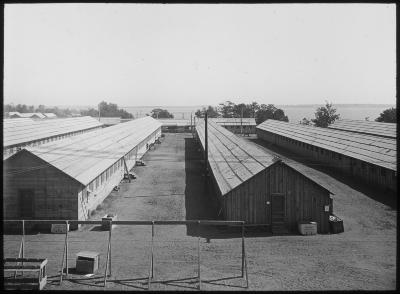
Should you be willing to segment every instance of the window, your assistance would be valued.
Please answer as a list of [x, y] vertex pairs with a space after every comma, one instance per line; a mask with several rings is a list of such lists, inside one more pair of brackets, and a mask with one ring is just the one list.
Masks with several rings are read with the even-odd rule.
[[89, 189], [93, 191], [93, 180], [89, 185]]
[[364, 162], [361, 162], [361, 168], [364, 169], [366, 168], [366, 166]]
[[342, 156], [343, 155], [339, 154], [338, 155], [339, 160], [342, 160]]
[[324, 152], [322, 148], [320, 150], [321, 155], [322, 154], [324, 153]]
[[381, 176], [385, 177], [386, 175], [386, 170], [383, 168], [381, 168]]

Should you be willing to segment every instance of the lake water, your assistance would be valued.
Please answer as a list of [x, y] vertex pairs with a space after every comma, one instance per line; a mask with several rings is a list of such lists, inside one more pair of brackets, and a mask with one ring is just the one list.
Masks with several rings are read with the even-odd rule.
[[[384, 109], [396, 106], [393, 104], [338, 104], [334, 106], [342, 119], [349, 119], [364, 120], [367, 116], [371, 121], [376, 119]], [[124, 107], [120, 107], [133, 114], [135, 118], [143, 117], [147, 114], [150, 114], [151, 110], [155, 108], [160, 108], [165, 109], [172, 113], [176, 119], [190, 119], [191, 114], [194, 114], [197, 110], [202, 108], [204, 106], [146, 106]], [[314, 118], [314, 114], [317, 108], [324, 105], [309, 104], [307, 105], [274, 105], [277, 107], [283, 109], [285, 113], [288, 117], [290, 122], [297, 123], [305, 117], [309, 119]]]

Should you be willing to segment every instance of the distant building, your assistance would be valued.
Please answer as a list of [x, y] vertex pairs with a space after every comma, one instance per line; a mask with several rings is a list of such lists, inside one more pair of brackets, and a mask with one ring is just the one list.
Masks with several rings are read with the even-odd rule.
[[256, 130], [256, 123], [255, 118], [209, 118], [209, 120], [214, 122], [234, 133], [253, 134], [255, 134]]
[[186, 119], [157, 119], [162, 125], [162, 131], [165, 132], [190, 132], [191, 130], [191, 124], [190, 120]]
[[115, 125], [121, 123], [121, 117], [100, 117], [95, 118], [97, 119], [103, 124], [106, 126], [110, 126]]
[[10, 112], [9, 115], [10, 118], [26, 118], [39, 119], [43, 119], [47, 117], [41, 113], [26, 113], [14, 112]]
[[57, 115], [53, 113], [42, 113], [44, 114], [46, 118], [50, 119], [57, 118]]

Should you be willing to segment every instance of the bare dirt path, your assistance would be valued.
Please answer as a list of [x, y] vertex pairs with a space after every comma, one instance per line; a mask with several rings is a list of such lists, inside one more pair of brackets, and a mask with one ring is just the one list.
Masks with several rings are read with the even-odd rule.
[[[396, 211], [385, 205], [370, 198], [326, 174], [304, 166], [305, 171], [330, 185], [334, 194], [334, 212], [344, 220], [345, 232], [341, 234], [308, 236], [291, 235], [281, 236], [262, 235], [246, 237], [250, 290], [394, 290], [396, 285]], [[208, 219], [217, 217], [216, 205], [212, 200], [212, 191], [207, 191], [203, 183], [201, 157], [190, 135], [168, 133], [163, 142], [144, 156], [146, 166], [133, 168], [138, 177], [130, 183], [121, 183], [121, 191], [112, 193], [92, 218], [97, 219], [110, 212], [117, 213], [119, 219], [152, 220]], [[69, 264], [72, 273], [70, 280], [64, 281], [62, 286], [57, 286], [64, 239], [62, 235], [40, 234], [27, 236], [26, 257], [47, 257], [49, 261], [48, 271], [49, 279], [46, 289], [57, 290], [103, 290], [102, 284], [108, 232], [102, 231], [94, 226], [70, 233]], [[193, 229], [185, 226], [156, 226], [154, 290], [195, 290], [197, 286], [197, 237]], [[147, 288], [151, 230], [149, 226], [117, 226], [112, 233], [112, 275], [106, 289], [117, 290], [139, 290]], [[202, 290], [246, 290], [241, 274], [241, 239], [236, 237], [211, 238], [210, 244], [201, 235], [201, 256]], [[75, 254], [82, 250], [93, 250], [101, 253], [101, 268], [94, 278], [74, 274]], [[4, 256], [17, 256], [20, 236], [4, 235]]]

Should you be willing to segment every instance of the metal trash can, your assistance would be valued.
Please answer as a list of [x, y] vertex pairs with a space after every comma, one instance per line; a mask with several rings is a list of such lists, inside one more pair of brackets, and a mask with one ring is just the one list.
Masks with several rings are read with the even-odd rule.
[[344, 232], [343, 220], [339, 218], [335, 215], [330, 215], [329, 217], [329, 221], [330, 229], [331, 233], [335, 234]]

